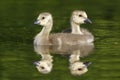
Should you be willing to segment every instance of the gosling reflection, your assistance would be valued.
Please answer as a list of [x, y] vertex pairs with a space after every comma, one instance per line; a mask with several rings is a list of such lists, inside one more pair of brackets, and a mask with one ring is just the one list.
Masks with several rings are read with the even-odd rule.
[[37, 69], [40, 73], [46, 74], [51, 72], [52, 71], [53, 63], [53, 57], [51, 55], [52, 53], [57, 54], [65, 55], [68, 54], [69, 56], [69, 68], [72, 75], [80, 75], [85, 74], [88, 70], [88, 66], [92, 63], [90, 62], [82, 62], [80, 59], [80, 57], [82, 57], [86, 56], [90, 54], [94, 47], [94, 44], [92, 43], [87, 43], [79, 45], [67, 46], [68, 45], [60, 46], [34, 46], [35, 52], [40, 55], [42, 56], [40, 57], [42, 57], [40, 61], [34, 62], [35, 65]]
[[52, 56], [49, 54], [49, 48], [48, 47], [50, 46], [34, 46], [35, 52], [36, 52], [42, 56], [40, 57], [42, 57], [40, 61], [38, 61], [34, 62], [34, 64], [39, 72], [45, 74], [47, 74], [51, 72], [53, 65], [52, 61], [53, 62]]
[[92, 63], [90, 62], [84, 62], [80, 61], [80, 57], [81, 53], [80, 55], [80, 50], [75, 50], [77, 51], [73, 51], [73, 52], [70, 56], [69, 63], [70, 61], [70, 67], [69, 67], [71, 74], [76, 75], [81, 75], [87, 72], [88, 70], [88, 66]]

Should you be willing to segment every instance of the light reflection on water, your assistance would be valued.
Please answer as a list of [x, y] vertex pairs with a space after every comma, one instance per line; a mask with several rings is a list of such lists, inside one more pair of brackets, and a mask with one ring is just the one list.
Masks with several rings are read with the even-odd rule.
[[81, 75], [87, 72], [88, 70], [88, 66], [92, 63], [90, 62], [84, 62], [80, 60], [80, 57], [84, 57], [87, 56], [93, 51], [94, 45], [93, 43], [82, 43], [84, 44], [76, 45], [70, 45], [72, 46], [68, 45], [59, 46], [55, 45], [50, 46], [48, 45], [42, 45], [36, 46], [35, 44], [34, 48], [35, 52], [41, 56], [42, 58], [38, 61], [34, 62], [34, 64], [37, 69], [40, 73], [47, 74], [51, 72], [53, 67], [53, 60], [54, 62], [53, 57], [55, 57], [50, 54], [54, 54], [67, 55], [69, 56], [69, 65], [68, 69], [69, 68], [72, 75]]

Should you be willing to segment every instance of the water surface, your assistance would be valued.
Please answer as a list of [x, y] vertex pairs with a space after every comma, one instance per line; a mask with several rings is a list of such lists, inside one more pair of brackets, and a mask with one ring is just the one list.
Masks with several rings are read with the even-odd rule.
[[[80, 80], [78, 79], [85, 80], [115, 80], [119, 80], [120, 78], [120, 36], [120, 15], [119, 17], [120, 11], [120, 0], [101, 0], [99, 1], [95, 0], [89, 1], [91, 0], [71, 0], [67, 1], [63, 0], [59, 1], [55, 0], [35, 0], [37, 1], [29, 0], [0, 0], [0, 80]], [[36, 20], [36, 19], [39, 13], [42, 12], [47, 11], [52, 13], [54, 18], [54, 27], [52, 31], [52, 33], [57, 32], [61, 32], [62, 30], [70, 27], [69, 20], [71, 13], [74, 9], [85, 10], [87, 13], [89, 18], [92, 20], [93, 24], [89, 24], [81, 25], [82, 27], [86, 28], [94, 34], [95, 38], [95, 48], [91, 55], [90, 55], [80, 59], [83, 61], [91, 61], [92, 63], [89, 68], [89, 70], [86, 74], [79, 76], [75, 76], [71, 75], [69, 70], [68, 67], [69, 65], [68, 58], [63, 57], [58, 54], [54, 54], [54, 67], [50, 74], [45, 75], [38, 72], [33, 64], [34, 61], [38, 61], [40, 59], [40, 55], [37, 55], [33, 47], [33, 37], [40, 31], [42, 27], [37, 26], [32, 23]]]

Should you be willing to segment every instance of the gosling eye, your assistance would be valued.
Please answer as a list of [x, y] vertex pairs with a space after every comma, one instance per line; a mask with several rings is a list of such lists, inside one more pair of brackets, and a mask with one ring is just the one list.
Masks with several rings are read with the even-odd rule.
[[78, 68], [78, 71], [82, 71], [83, 69], [82, 68]]
[[41, 69], [45, 69], [42, 65], [41, 68]]
[[79, 17], [82, 17], [81, 13], [80, 15], [79, 13]]
[[46, 18], [44, 17], [42, 17], [42, 20]]

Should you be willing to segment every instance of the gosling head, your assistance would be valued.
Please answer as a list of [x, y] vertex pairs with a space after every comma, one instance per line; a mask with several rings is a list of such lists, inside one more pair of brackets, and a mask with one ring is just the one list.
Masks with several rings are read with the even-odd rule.
[[45, 60], [42, 61], [34, 62], [34, 64], [39, 72], [43, 74], [47, 74], [51, 72], [53, 64], [51, 64], [53, 63]]
[[70, 71], [72, 75], [76, 75], [79, 76], [86, 73], [88, 70], [87, 66], [88, 67], [91, 63], [92, 62], [84, 62], [86, 63], [80, 62], [74, 62], [76, 63], [72, 63], [70, 66]]
[[72, 12], [71, 21], [74, 23], [79, 25], [85, 23], [93, 23], [90, 21], [91, 20], [87, 18], [87, 15], [85, 11], [76, 10]]
[[36, 24], [43, 26], [47, 26], [50, 22], [51, 24], [52, 19], [52, 15], [51, 14], [47, 12], [42, 12], [44, 13], [40, 13], [37, 19], [34, 23], [35, 24]]

